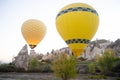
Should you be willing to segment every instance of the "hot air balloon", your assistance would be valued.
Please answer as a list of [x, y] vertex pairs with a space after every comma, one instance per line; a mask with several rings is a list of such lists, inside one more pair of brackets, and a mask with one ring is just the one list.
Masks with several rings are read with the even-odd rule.
[[87, 4], [83, 3], [73, 3], [71, 4], [70, 4], [62, 8], [57, 15], [56, 20], [56, 28], [58, 32], [63, 39], [68, 45], [72, 51], [75, 57], [76, 55], [77, 57], [81, 55], [84, 50], [89, 42], [94, 36], [98, 28], [99, 22], [99, 17], [97, 12], [94, 8]]
[[26, 21], [22, 24], [22, 26], [21, 31], [24, 38], [29, 45], [31, 49], [34, 49], [43, 38], [44, 37], [46, 33], [46, 29], [45, 25], [42, 21], [34, 19], [30, 19]]

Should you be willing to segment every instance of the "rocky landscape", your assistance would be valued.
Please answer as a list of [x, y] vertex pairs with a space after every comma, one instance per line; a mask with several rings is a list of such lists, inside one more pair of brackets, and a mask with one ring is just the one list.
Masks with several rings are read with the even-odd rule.
[[[18, 69], [18, 71], [20, 71], [20, 72], [18, 72], [14, 71], [14, 70], [11, 72], [0, 72], [0, 80], [62, 80], [59, 78], [55, 77], [53, 72], [50, 71], [50, 68], [49, 63], [51, 64], [50, 62], [54, 60], [55, 56], [56, 56], [63, 52], [64, 53], [66, 53], [68, 57], [72, 55], [72, 51], [67, 47], [56, 50], [52, 50], [52, 51], [45, 54], [39, 53], [37, 53], [33, 50], [29, 51], [31, 52], [29, 54], [28, 51], [27, 45], [24, 45], [22, 49], [21, 49], [16, 57], [14, 57], [13, 62], [10, 64], [6, 65], [6, 67], [2, 67], [6, 70], [7, 70], [7, 68], [9, 68], [8, 70], [11, 70], [11, 66], [14, 69]], [[107, 40], [102, 39], [100, 40], [91, 41], [86, 48], [82, 55], [78, 57], [77, 67], [77, 71], [78, 73], [76, 78], [74, 79], [69, 79], [72, 80], [92, 80], [87, 76], [91, 75], [88, 73], [88, 65], [89, 61], [91, 62], [92, 60], [92, 62], [96, 60], [96, 56], [98, 55], [101, 56], [103, 55], [105, 50], [108, 49], [112, 49], [115, 53], [115, 55], [119, 57], [120, 55], [120, 39], [118, 39], [114, 42]], [[39, 65], [40, 70], [39, 74], [37, 71], [37, 73], [29, 72], [29, 64], [32, 59], [35, 59], [33, 58], [37, 59], [37, 61], [42, 65]], [[107, 79], [98, 79], [101, 80], [120, 80], [119, 75], [119, 70], [116, 77], [111, 76], [107, 76]], [[79, 62], [79, 59], [83, 59], [86, 61], [84, 62], [83, 60], [83, 64], [80, 60]], [[22, 72], [21, 71], [21, 70], [22, 69], [26, 70]], [[96, 79], [91, 79], [93, 80], [95, 80]], [[16, 67], [13, 66], [15, 65]], [[45, 72], [48, 71], [50, 72]], [[10, 67], [8, 67], [7, 67], [8, 66]], [[1, 69], [2, 71], [2, 68]]]
[[[46, 60], [48, 61], [52, 61], [56, 55], [58, 55], [63, 52], [67, 54], [68, 56], [72, 55], [72, 52], [69, 48], [69, 47], [62, 48], [57, 50], [53, 50], [50, 52], [45, 53], [47, 54], [37, 53], [33, 50], [30, 51], [30, 53], [28, 53], [28, 49], [26, 44], [20, 51], [16, 57], [14, 57], [13, 62], [17, 67], [24, 68], [26, 70], [28, 69], [28, 65], [29, 61], [33, 58], [37, 58], [39, 62], [46, 61]], [[120, 39], [118, 39], [114, 42], [108, 40], [102, 39], [99, 40], [91, 41], [88, 45], [85, 50], [80, 57], [86, 58], [88, 61], [91, 60], [92, 60], [98, 55], [102, 55], [106, 49], [113, 49], [111, 50], [115, 51], [116, 55], [119, 56], [120, 54]]]

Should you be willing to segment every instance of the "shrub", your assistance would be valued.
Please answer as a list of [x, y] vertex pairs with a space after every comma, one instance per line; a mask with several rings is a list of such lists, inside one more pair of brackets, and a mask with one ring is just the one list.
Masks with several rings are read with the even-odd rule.
[[92, 61], [88, 66], [89, 66], [89, 72], [90, 74], [94, 74], [95, 72], [95, 65]]
[[116, 79], [116, 80], [120, 80], [120, 77], [119, 77], [117, 78]]
[[40, 71], [43, 72], [52, 72], [51, 66], [52, 65], [47, 63], [45, 64], [41, 64], [40, 67]]
[[113, 72], [117, 72], [120, 73], [120, 58], [116, 59], [116, 61], [114, 67], [112, 69]]
[[0, 72], [10, 72], [14, 71], [14, 66], [6, 64], [2, 64], [1, 66], [0, 64]]
[[29, 61], [29, 65], [30, 69], [34, 69], [38, 68], [39, 64], [39, 62], [37, 58], [34, 58]]
[[8, 63], [10, 64], [1, 64], [0, 67], [0, 72], [23, 72], [26, 71], [22, 68], [17, 68], [14, 64]]
[[113, 51], [109, 49], [107, 51], [106, 49], [102, 57], [99, 57], [98, 61], [97, 62], [98, 67], [103, 74], [105, 74], [110, 73], [115, 64], [116, 60], [116, 57], [114, 51]]
[[86, 78], [91, 79], [99, 79], [97, 80], [102, 79], [107, 79], [107, 77], [103, 75], [91, 75]]
[[57, 59], [53, 61], [53, 65], [52, 68], [56, 76], [62, 78], [62, 80], [67, 80], [71, 78], [74, 78], [75, 77], [77, 72], [76, 67], [76, 59], [74, 57], [70, 57], [68, 58], [65, 53], [61, 53], [61, 55], [56, 58]]

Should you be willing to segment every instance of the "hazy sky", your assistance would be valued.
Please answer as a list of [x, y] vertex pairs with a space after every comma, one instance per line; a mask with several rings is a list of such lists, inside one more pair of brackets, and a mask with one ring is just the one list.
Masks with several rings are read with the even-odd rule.
[[[78, 2], [86, 3], [94, 7], [98, 13], [100, 18], [100, 21], [98, 30], [96, 34], [92, 40], [99, 39], [105, 39], [109, 40], [114, 41], [119, 38], [120, 38], [120, 0], [0, 0], [0, 46], [0, 61], [4, 61], [7, 62], [12, 60], [12, 57], [17, 55], [22, 47], [26, 44], [26, 42], [23, 38], [21, 32], [21, 26], [23, 22], [29, 19], [38, 19], [44, 22], [47, 28], [47, 33], [43, 40], [40, 43], [35, 49], [36, 52], [45, 54], [53, 49], [59, 49], [65, 47], [67, 47], [66, 43], [64, 42], [57, 32], [55, 24], [55, 19], [57, 14], [62, 7], [71, 3]], [[29, 46], [28, 49], [30, 50]]]

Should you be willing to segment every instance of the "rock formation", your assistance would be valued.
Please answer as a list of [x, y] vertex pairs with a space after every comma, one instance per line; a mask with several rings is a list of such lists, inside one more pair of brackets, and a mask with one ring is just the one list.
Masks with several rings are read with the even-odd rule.
[[[26, 71], [28, 68], [28, 64], [30, 59], [35, 58], [37, 58], [39, 62], [44, 61], [51, 61], [56, 57], [54, 56], [58, 55], [62, 53], [65, 53], [69, 56], [73, 55], [72, 52], [69, 47], [62, 48], [57, 50], [52, 50], [51, 52], [43, 55], [43, 54], [36, 53], [34, 50], [30, 50], [30, 54], [28, 56], [28, 52], [27, 45], [25, 45], [20, 51], [16, 57], [15, 58], [14, 62], [16, 66], [17, 67], [24, 68]], [[80, 57], [83, 57], [88, 60], [93, 60], [96, 56], [97, 55], [102, 55], [104, 53], [105, 49], [109, 48], [113, 49], [118, 56], [120, 56], [120, 39], [119, 39], [114, 42], [112, 42], [108, 40], [100, 39], [102, 40], [99, 40], [91, 41], [86, 48]]]
[[29, 57], [30, 59], [35, 58], [38, 56], [35, 51], [36, 50], [31, 49], [33, 50], [30, 50], [30, 54]]
[[23, 46], [23, 47], [15, 58], [14, 62], [16, 67], [20, 68], [24, 68], [26, 71], [28, 68], [29, 57], [28, 52], [27, 45]]
[[120, 39], [117, 39], [114, 43], [113, 41], [110, 45], [109, 44], [107, 48], [109, 48], [113, 49], [117, 56], [120, 56]]
[[93, 58], [97, 55], [101, 55], [105, 52], [104, 51], [107, 47], [107, 46], [111, 44], [112, 43], [108, 40], [100, 39], [102, 40], [91, 41], [88, 45], [83, 53], [83, 55], [82, 56], [88, 59], [89, 60], [95, 59]]

